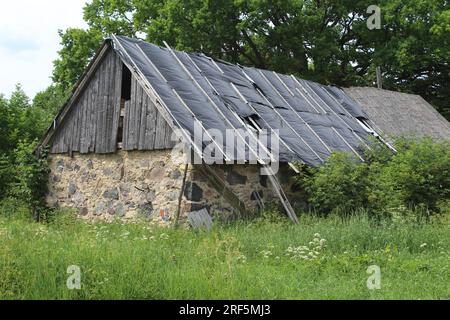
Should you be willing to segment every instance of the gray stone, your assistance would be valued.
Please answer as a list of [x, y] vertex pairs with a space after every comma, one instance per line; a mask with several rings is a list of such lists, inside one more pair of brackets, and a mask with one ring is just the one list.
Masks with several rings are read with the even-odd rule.
[[81, 168], [78, 164], [76, 164], [73, 169], [73, 170], [78, 172]]
[[172, 171], [170, 174], [170, 178], [175, 179], [179, 179], [181, 177], [181, 173], [180, 171], [176, 169], [177, 170]]
[[103, 169], [103, 174], [106, 176], [116, 180], [120, 180], [123, 178], [124, 174], [124, 168], [122, 164], [121, 166], [120, 166], [116, 168], [107, 168]]
[[247, 180], [247, 177], [239, 174], [233, 170], [230, 170], [227, 175], [227, 180], [230, 185], [246, 184]]
[[188, 220], [193, 229], [206, 228], [204, 229], [209, 230], [212, 228], [213, 222], [213, 221], [209, 213], [206, 209], [202, 209], [202, 210], [188, 213]]
[[178, 199], [180, 194], [180, 191], [176, 190], [174, 191], [172, 191], [167, 194], [167, 198], [169, 201], [173, 201]]
[[155, 200], [156, 196], [155, 191], [151, 190], [147, 192], [146, 195], [146, 200], [149, 202], [153, 202]]
[[74, 170], [73, 169], [73, 168], [70, 162], [68, 162], [67, 164], [66, 162], [65, 168], [70, 171]]
[[59, 159], [56, 163], [56, 169], [59, 173], [60, 172], [64, 171], [65, 165], [64, 161], [63, 159]]
[[69, 196], [70, 196], [74, 195], [77, 191], [77, 186], [75, 184], [71, 183], [70, 183], [68, 187], [68, 192]]
[[194, 182], [189, 181], [189, 182], [186, 183], [184, 194], [187, 200], [198, 202], [199, 201], [203, 198], [203, 190]]
[[152, 169], [147, 176], [147, 178], [152, 179], [152, 180], [157, 181], [163, 179], [165, 175], [165, 169], [162, 167], [156, 167]]
[[79, 215], [82, 216], [86, 216], [88, 213], [88, 209], [85, 207], [81, 207], [83, 208], [79, 208]]
[[89, 169], [93, 169], [94, 168], [93, 163], [94, 162], [90, 159], [88, 160], [87, 161], [87, 168]]
[[123, 197], [128, 197], [130, 193], [130, 187], [129, 185], [125, 183], [121, 183], [119, 186], [119, 188], [120, 192]]
[[119, 198], [119, 193], [117, 189], [118, 188], [107, 189], [103, 194], [103, 197], [107, 199], [111, 199], [118, 200]]
[[124, 217], [126, 213], [125, 207], [124, 205], [119, 203], [119, 204], [116, 205], [114, 209], [116, 215], [120, 217]]
[[113, 169], [109, 168], [105, 168], [104, 170], [103, 168], [103, 174], [108, 177], [110, 177], [114, 175], [114, 173]]
[[57, 183], [61, 181], [61, 177], [58, 175], [53, 175], [52, 180], [52, 181]]
[[151, 217], [154, 211], [153, 205], [150, 201], [149, 203], [147, 203], [139, 205], [138, 210], [139, 208], [139, 213], [144, 216], [144, 217], [149, 218]]
[[82, 206], [85, 202], [86, 199], [85, 198], [80, 192], [76, 192], [72, 197], [72, 201], [77, 207]]
[[105, 212], [106, 208], [106, 204], [103, 202], [99, 202], [96, 206], [94, 212], [94, 214], [98, 216], [103, 214]]

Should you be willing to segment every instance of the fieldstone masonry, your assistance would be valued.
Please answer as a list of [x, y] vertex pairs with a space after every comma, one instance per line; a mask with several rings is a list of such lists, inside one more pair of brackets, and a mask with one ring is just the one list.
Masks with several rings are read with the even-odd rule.
[[[84, 219], [110, 221], [114, 219], [130, 220], [141, 217], [164, 224], [170, 223], [176, 214], [184, 174], [185, 166], [181, 161], [173, 161], [172, 150], [161, 150], [157, 151], [121, 151], [108, 155], [93, 154], [83, 155], [74, 153], [72, 157], [65, 155], [51, 155], [51, 171], [47, 201], [50, 206], [72, 208]], [[267, 203], [277, 200], [265, 177], [259, 175], [259, 168], [254, 165], [214, 165], [213, 169], [226, 184], [245, 204], [249, 212], [258, 211], [257, 194]], [[211, 215], [225, 219], [233, 215], [234, 210], [223, 197], [221, 190], [214, 189], [209, 181], [196, 166], [189, 165], [186, 184], [181, 203], [181, 219], [185, 218], [189, 212], [206, 208]]]

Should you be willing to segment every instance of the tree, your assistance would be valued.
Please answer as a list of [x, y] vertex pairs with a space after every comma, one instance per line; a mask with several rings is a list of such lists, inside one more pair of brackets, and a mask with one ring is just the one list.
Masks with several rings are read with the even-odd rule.
[[59, 58], [54, 62], [53, 81], [61, 90], [66, 92], [70, 91], [82, 74], [89, 61], [94, 55], [101, 43], [103, 36], [100, 32], [94, 29], [90, 29], [86, 30], [74, 28], [70, 28], [63, 32], [60, 29], [59, 33], [61, 40], [62, 49], [58, 52]]
[[177, 49], [202, 52], [215, 58], [296, 75], [324, 83], [344, 86], [359, 85], [373, 85], [376, 67], [381, 65], [387, 88], [420, 94], [437, 106], [442, 113], [449, 116], [448, 100], [450, 95], [448, 58], [450, 54], [449, 37], [450, 7], [448, 1], [420, 0], [381, 0], [382, 26], [381, 30], [368, 30], [366, 22], [368, 15], [366, 11], [372, 1], [364, 0], [183, 0], [94, 0], [84, 7], [84, 18], [90, 27], [86, 30], [70, 29], [60, 33], [63, 47], [59, 53], [59, 59], [55, 62], [54, 81], [64, 88], [70, 88], [77, 80], [103, 38], [112, 33], [140, 37], [159, 45], [166, 41]]
[[0, 155], [5, 153], [7, 152], [5, 151], [9, 149], [9, 134], [8, 111], [8, 102], [4, 97], [3, 95], [0, 95], [0, 114], [2, 115], [0, 118]]
[[64, 92], [58, 87], [54, 85], [50, 85], [49, 87], [42, 91], [37, 93], [34, 98], [32, 104], [33, 111], [35, 119], [40, 119], [40, 121], [35, 124], [36, 128], [36, 134], [33, 138], [41, 138], [42, 136], [51, 124], [54, 118], [65, 102], [68, 98], [68, 94]]

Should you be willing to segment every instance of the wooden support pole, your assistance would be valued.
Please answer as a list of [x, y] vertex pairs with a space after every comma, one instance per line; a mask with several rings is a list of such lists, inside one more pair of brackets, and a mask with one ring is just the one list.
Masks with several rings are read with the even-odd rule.
[[179, 220], [181, 212], [181, 204], [183, 195], [185, 190], [187, 175], [189, 165], [188, 162], [185, 166], [183, 179], [181, 188], [179, 196], [178, 203], [177, 212], [175, 217], [174, 226], [176, 229], [178, 226]]
[[378, 66], [376, 69], [377, 84], [377, 88], [380, 89], [382, 89], [382, 77], [381, 68]]

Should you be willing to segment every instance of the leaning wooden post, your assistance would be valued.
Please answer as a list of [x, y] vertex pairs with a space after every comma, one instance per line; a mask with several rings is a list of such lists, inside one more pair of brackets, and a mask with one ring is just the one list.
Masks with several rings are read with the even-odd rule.
[[186, 181], [187, 177], [187, 173], [189, 165], [188, 162], [185, 166], [183, 180], [179, 196], [178, 203], [177, 212], [175, 217], [174, 226], [176, 229], [178, 226], [178, 224], [181, 211], [181, 205], [182, 199], [185, 189]]

